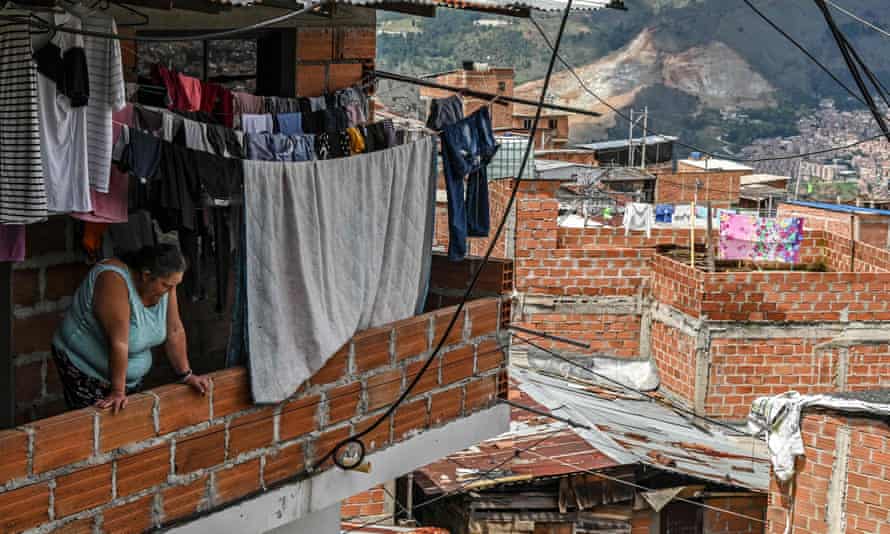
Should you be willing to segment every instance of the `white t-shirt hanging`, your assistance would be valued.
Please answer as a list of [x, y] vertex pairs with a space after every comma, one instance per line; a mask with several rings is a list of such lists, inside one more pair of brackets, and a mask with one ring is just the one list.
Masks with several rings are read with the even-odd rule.
[[[49, 211], [59, 213], [92, 211], [87, 159], [86, 110], [84, 105], [86, 80], [86, 71], [82, 36], [65, 32], [57, 32], [51, 41], [37, 53], [38, 75], [38, 104], [40, 120], [41, 152]], [[54, 23], [73, 29], [81, 30], [81, 24], [78, 18], [67, 13], [54, 15]], [[61, 87], [76, 88], [78, 93], [61, 94]]]
[[[126, 105], [126, 89], [123, 74], [120, 40], [89, 36], [83, 36], [83, 44], [86, 56], [90, 92], [90, 96], [86, 111], [89, 180], [92, 187], [99, 192], [107, 193], [109, 187], [111, 156], [113, 142], [112, 113], [121, 109]], [[117, 34], [115, 19], [105, 13], [92, 11], [79, 6], [72, 6], [71, 11], [80, 18], [84, 30], [93, 32]]]

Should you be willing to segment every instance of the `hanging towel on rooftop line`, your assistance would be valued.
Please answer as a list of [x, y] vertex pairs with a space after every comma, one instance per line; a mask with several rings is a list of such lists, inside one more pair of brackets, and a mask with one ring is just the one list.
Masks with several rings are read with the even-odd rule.
[[429, 137], [416, 142], [369, 154], [340, 159], [309, 162], [278, 162], [244, 161], [249, 366], [254, 400], [258, 403], [280, 402], [294, 393], [300, 385], [322, 367], [356, 332], [412, 316], [422, 303], [428, 276], [432, 237], [436, 174], [434, 170], [435, 142]]

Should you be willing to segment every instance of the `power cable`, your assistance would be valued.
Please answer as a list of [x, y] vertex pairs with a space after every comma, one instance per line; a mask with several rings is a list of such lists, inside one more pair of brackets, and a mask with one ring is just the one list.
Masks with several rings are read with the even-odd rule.
[[821, 11], [838, 46], [845, 62], [875, 120], [886, 137], [890, 142], [890, 129], [878, 109], [874, 100], [859, 71], [860, 67], [877, 90], [884, 101], [890, 107], [887, 95], [882, 91], [882, 87], [855, 51], [852, 46], [838, 27], [824, 0], [813, 0]]
[[270, 18], [244, 27], [227, 30], [194, 35], [146, 36], [126, 36], [113, 33], [74, 29], [66, 26], [46, 22], [40, 19], [35, 20], [31, 17], [25, 17], [14, 15], [0, 15], [0, 20], [15, 22], [46, 30], [85, 36], [124, 41], [147, 42], [172, 42], [210, 40], [222, 39], [240, 35], [287, 21], [296, 17], [314, 10], [322, 5], [321, 1], [305, 2], [302, 8], [279, 16]]
[[827, 4], [844, 14], [850, 17], [868, 27], [882, 34], [886, 37], [890, 37], [890, 32], [884, 29], [879, 27], [868, 21], [860, 17], [846, 9], [840, 6], [836, 3], [830, 0], [826, 0]]
[[797, 48], [822, 70], [827, 74], [850, 95], [855, 99], [867, 107], [868, 103], [858, 94], [845, 84], [829, 69], [801, 44], [778, 25], [768, 17], [749, 0], [742, 0], [746, 5], [770, 26], [778, 32], [787, 40]]
[[554, 50], [551, 56], [544, 82], [538, 102], [534, 119], [517, 178], [514, 182], [510, 197], [505, 207], [503, 216], [489, 244], [487, 251], [475, 272], [462, 298], [435, 348], [412, 381], [400, 395], [380, 417], [366, 429], [340, 442], [324, 455], [316, 465], [322, 464], [329, 458], [349, 444], [356, 444], [360, 450], [354, 467], [358, 466], [364, 456], [364, 446], [360, 439], [372, 431], [384, 421], [404, 402], [427, 371], [434, 360], [441, 350], [462, 313], [486, 266], [505, 227], [508, 217], [517, 196], [524, 172], [534, 147], [537, 131], [559, 48], [571, 10], [573, 0], [567, 0], [560, 25]]
[[[655, 490], [650, 488], [616, 477], [588, 469], [582, 468], [557, 458], [546, 456], [533, 451], [526, 451], [531, 454], [540, 458], [552, 461], [577, 470], [600, 478], [631, 487], [638, 490], [647, 492]], [[766, 520], [719, 507], [714, 506], [701, 502], [679, 497], [675, 497], [672, 499], [709, 510], [730, 515], [747, 520], [763, 524], [767, 524]]]
[[566, 363], [616, 385], [626, 390], [646, 398], [655, 403], [661, 404], [685, 415], [705, 421], [716, 426], [722, 427], [742, 436], [750, 437], [752, 435], [729, 424], [702, 415], [664, 399], [651, 395], [646, 392], [625, 384], [620, 381], [586, 367], [577, 362], [562, 355], [554, 351], [516, 334], [510, 334], [522, 341]]
[[[679, 145], [710, 156], [743, 163], [752, 163], [798, 159], [849, 149], [877, 139], [884, 138], [883, 133], [845, 145], [827, 148], [794, 155], [756, 158], [739, 158], [733, 155], [716, 153], [678, 140], [673, 141]], [[564, 59], [561, 55], [557, 53], [557, 57], [563, 65], [572, 75], [585, 91], [625, 121], [632, 122], [629, 116], [595, 93], [578, 74], [575, 68]], [[553, 47], [549, 38], [534, 17], [528, 17], [543, 38], [548, 47], [553, 51]], [[647, 127], [647, 131], [656, 136], [667, 137], [667, 134], [660, 133], [651, 127]], [[855, 94], [839, 80], [837, 80], [863, 104], [867, 105], [861, 96]]]
[[[541, 454], [534, 450], [542, 444], [565, 430], [561, 428], [553, 431], [529, 447], [514, 447], [514, 453], [493, 467], [477, 473], [474, 479], [465, 482], [460, 486], [434, 498], [423, 502], [414, 507], [412, 512], [463, 492], [474, 486], [483, 478], [497, 482], [497, 478], [493, 474], [507, 464], [525, 453], [531, 454], [541, 459], [552, 461], [573, 469], [577, 472], [581, 472], [620, 484], [628, 486], [640, 491], [653, 491], [654, 489], [617, 477], [600, 472], [582, 468], [558, 458]], [[675, 496], [675, 500], [720, 513], [725, 513], [739, 518], [764, 524], [765, 520], [727, 509], [692, 500]], [[343, 533], [348, 534], [382, 523], [388, 519], [385, 518], [361, 524]], [[575, 427], [590, 429], [588, 425], [567, 420], [543, 413], [539, 414]], [[450, 456], [445, 459], [465, 469], [468, 468]], [[510, 401], [509, 405], [517, 405]]]
[[[548, 440], [565, 431], [564, 427], [549, 433], [544, 437], [528, 447], [519, 448], [514, 446], [514, 453], [496, 465], [477, 474], [483, 477], [501, 469], [505, 465], [524, 453], [530, 452]], [[451, 490], [429, 500], [423, 502], [413, 507], [412, 512], [433, 504], [442, 500], [464, 492], [467, 489], [478, 481], [478, 477], [476, 480], [468, 481]], [[343, 534], [349, 534], [384, 522], [386, 518], [370, 522], [364, 523], [344, 532]]]

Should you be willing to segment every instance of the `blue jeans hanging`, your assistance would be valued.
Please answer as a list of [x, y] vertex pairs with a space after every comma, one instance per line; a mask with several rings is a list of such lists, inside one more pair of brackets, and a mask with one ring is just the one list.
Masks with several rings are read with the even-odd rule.
[[[467, 237], [486, 237], [490, 230], [488, 183], [486, 166], [499, 148], [494, 139], [488, 108], [482, 108], [469, 117], [445, 127], [442, 132], [442, 148], [448, 205], [449, 227], [449, 260], [460, 261], [466, 256], [467, 247], [466, 242]], [[468, 177], [468, 190], [465, 191], [464, 178]]]

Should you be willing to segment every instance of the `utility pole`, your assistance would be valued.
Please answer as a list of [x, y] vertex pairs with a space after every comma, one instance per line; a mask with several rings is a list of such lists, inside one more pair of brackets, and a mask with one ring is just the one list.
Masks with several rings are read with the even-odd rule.
[[640, 168], [645, 170], [646, 166], [646, 141], [648, 133], [647, 131], [648, 113], [648, 106], [645, 106], [644, 110], [643, 119], [643, 132], [642, 137], [641, 160], [641, 164]]
[[634, 117], [634, 111], [632, 108], [630, 111], [629, 129], [628, 146], [628, 156], [627, 167], [633, 167], [633, 139]]
[[693, 200], [691, 204], [690, 225], [690, 265], [694, 270], [695, 266], [695, 241], [696, 219], [696, 205], [698, 201], [698, 191], [701, 186], [701, 181], [696, 178]]

